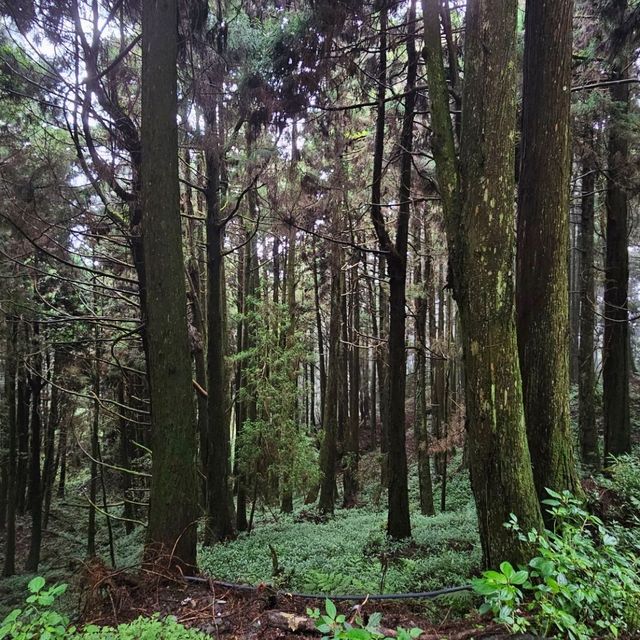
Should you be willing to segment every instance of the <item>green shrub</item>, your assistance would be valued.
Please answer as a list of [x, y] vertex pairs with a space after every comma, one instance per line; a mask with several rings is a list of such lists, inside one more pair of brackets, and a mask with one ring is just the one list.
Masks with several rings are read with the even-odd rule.
[[29, 595], [24, 608], [13, 609], [0, 625], [0, 640], [55, 640], [61, 638], [73, 638], [79, 640], [205, 640], [210, 637], [197, 631], [187, 629], [178, 623], [175, 618], [170, 617], [160, 620], [157, 615], [150, 618], [141, 617], [132, 622], [120, 625], [116, 628], [89, 625], [79, 632], [70, 622], [69, 618], [56, 611], [53, 606], [57, 598], [66, 591], [67, 585], [57, 585], [45, 589], [45, 580], [41, 577], [35, 577], [28, 584]]
[[507, 562], [501, 565], [500, 572], [489, 571], [474, 582], [475, 591], [486, 598], [481, 611], [491, 611], [497, 621], [518, 632], [530, 626], [543, 636], [584, 640], [596, 637], [618, 637], [621, 631], [635, 632], [639, 625], [638, 606], [640, 602], [640, 579], [637, 560], [619, 549], [615, 537], [599, 518], [588, 513], [569, 492], [557, 493], [548, 490], [550, 498], [544, 501], [549, 507], [555, 523], [554, 531], [523, 533], [514, 515], [506, 526], [514, 531], [520, 539], [535, 546], [537, 554], [529, 563], [528, 567], [516, 571]]
[[69, 619], [51, 608], [57, 597], [66, 591], [66, 585], [58, 585], [45, 589], [45, 580], [41, 577], [35, 577], [28, 584], [29, 595], [26, 600], [26, 606], [22, 609], [15, 609], [8, 614], [0, 625], [0, 639], [9, 638], [13, 640], [51, 640], [68, 637], [75, 633], [75, 628], [69, 625]]
[[[365, 624], [360, 616], [356, 615], [352, 621], [347, 621], [346, 616], [338, 613], [335, 604], [328, 598], [325, 602], [325, 613], [321, 614], [319, 609], [307, 609], [307, 614], [315, 620], [317, 630], [324, 634], [322, 640], [392, 640], [380, 630], [381, 614], [373, 613]], [[405, 629], [398, 626], [395, 637], [399, 640], [411, 640], [420, 636], [422, 632], [420, 628]]]
[[92, 625], [85, 627], [81, 636], [82, 640], [209, 640], [209, 636], [201, 632], [187, 629], [176, 621], [174, 617], [167, 617], [161, 620], [156, 614], [150, 618], [141, 617], [129, 623], [121, 624], [116, 628], [110, 627], [97, 627]]

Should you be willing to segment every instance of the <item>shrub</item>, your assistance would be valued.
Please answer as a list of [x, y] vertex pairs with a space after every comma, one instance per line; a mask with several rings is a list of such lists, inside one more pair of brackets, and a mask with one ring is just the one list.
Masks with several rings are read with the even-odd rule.
[[45, 580], [41, 577], [36, 577], [28, 583], [29, 595], [24, 609], [13, 609], [0, 625], [0, 640], [55, 640], [59, 638], [72, 638], [80, 640], [206, 640], [209, 636], [197, 631], [187, 629], [181, 625], [172, 616], [161, 620], [157, 615], [150, 618], [139, 618], [132, 622], [120, 625], [116, 628], [89, 625], [80, 632], [70, 623], [69, 618], [52, 608], [57, 598], [66, 591], [67, 585], [57, 585], [45, 589]]
[[45, 580], [41, 577], [35, 577], [28, 584], [29, 595], [26, 600], [26, 606], [22, 609], [15, 609], [8, 614], [0, 625], [0, 639], [9, 638], [13, 640], [53, 640], [57, 638], [64, 638], [74, 634], [76, 629], [69, 624], [69, 619], [51, 608], [56, 598], [66, 591], [67, 585], [58, 585], [45, 589]]
[[[325, 602], [325, 613], [321, 614], [319, 609], [307, 609], [307, 614], [315, 620], [317, 630], [324, 634], [322, 640], [392, 640], [380, 630], [381, 614], [373, 613], [369, 618], [366, 624], [359, 615], [354, 616], [353, 621], [347, 621], [346, 616], [338, 613], [335, 604], [328, 598]], [[420, 636], [422, 632], [420, 628], [405, 629], [398, 626], [395, 637], [399, 640], [411, 640]]]
[[524, 533], [513, 515], [506, 526], [514, 531], [520, 539], [535, 546], [537, 553], [528, 566], [517, 571], [508, 563], [503, 563], [498, 571], [486, 571], [481, 578], [474, 581], [474, 590], [486, 598], [481, 611], [492, 611], [496, 620], [514, 631], [521, 631], [531, 626], [543, 636], [585, 640], [596, 637], [618, 637], [621, 631], [633, 632], [638, 629], [639, 620], [637, 610], [640, 603], [640, 578], [637, 560], [621, 551], [617, 545], [617, 540], [599, 518], [588, 513], [569, 492], [557, 493], [548, 490], [550, 498], [544, 501], [549, 507], [555, 523], [554, 531]]
[[156, 613], [152, 618], [141, 617], [129, 623], [121, 624], [116, 628], [110, 627], [97, 627], [92, 625], [85, 628], [81, 636], [82, 640], [209, 640], [209, 636], [197, 631], [187, 629], [176, 621], [174, 617], [167, 617], [161, 620]]

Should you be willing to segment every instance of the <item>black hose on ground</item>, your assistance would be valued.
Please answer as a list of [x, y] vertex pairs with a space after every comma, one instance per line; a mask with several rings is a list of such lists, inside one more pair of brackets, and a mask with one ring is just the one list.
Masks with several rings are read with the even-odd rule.
[[250, 585], [225, 582], [197, 576], [184, 576], [187, 581], [203, 584], [210, 584], [224, 588], [241, 591], [250, 591], [254, 592], [264, 588], [269, 589], [272, 595], [283, 597], [293, 597], [311, 600], [323, 600], [328, 598], [333, 601], [373, 601], [396, 600], [431, 599], [449, 594], [472, 590], [472, 585], [465, 585], [448, 587], [432, 591], [389, 594], [343, 595], [310, 594], [277, 590], [272, 591], [270, 585], [263, 585], [259, 587]]

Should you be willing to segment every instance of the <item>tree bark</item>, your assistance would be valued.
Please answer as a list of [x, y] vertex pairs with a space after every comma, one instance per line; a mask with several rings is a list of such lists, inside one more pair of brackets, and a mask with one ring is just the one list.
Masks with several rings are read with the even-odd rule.
[[31, 531], [29, 552], [25, 565], [25, 569], [30, 572], [36, 572], [40, 561], [40, 552], [42, 537], [42, 479], [40, 463], [41, 453], [42, 410], [41, 403], [41, 392], [45, 383], [42, 373], [42, 345], [39, 338], [39, 328], [38, 323], [34, 322], [32, 341], [32, 350], [34, 354], [32, 364], [32, 372], [29, 376], [29, 383], [31, 394], [30, 443], [30, 461], [29, 465], [28, 502], [31, 515]]
[[516, 333], [513, 273], [514, 244], [513, 229], [514, 154], [515, 124], [516, 0], [472, 0], [467, 4], [466, 25], [465, 79], [460, 163], [456, 159], [441, 49], [438, 0], [422, 0], [425, 22], [425, 49], [437, 176], [444, 209], [449, 249], [449, 278], [459, 309], [465, 371], [467, 426], [471, 482], [477, 509], [484, 566], [493, 566], [506, 559], [516, 564], [527, 559], [528, 546], [504, 528], [503, 524], [514, 512], [524, 530], [543, 528], [536, 494], [526, 436]]
[[329, 356], [325, 397], [325, 406], [323, 412], [323, 438], [320, 454], [320, 461], [321, 481], [319, 503], [319, 510], [323, 513], [333, 513], [335, 504], [336, 469], [337, 459], [337, 411], [338, 389], [338, 371], [340, 355], [341, 296], [340, 277], [340, 249], [334, 244], [331, 249], [330, 259], [331, 275], [331, 293], [329, 335]]
[[546, 487], [558, 492], [565, 490], [577, 493], [580, 489], [574, 458], [569, 409], [569, 279], [567, 258], [569, 250], [569, 186], [571, 170], [570, 127], [573, 0], [560, 0], [552, 5], [528, 0], [526, 8], [520, 179], [518, 184], [517, 311], [518, 344], [527, 435], [537, 494], [541, 501], [547, 498]]
[[17, 457], [16, 398], [17, 352], [18, 330], [18, 321], [16, 317], [7, 314], [6, 319], [6, 341], [5, 400], [7, 411], [7, 456], [6, 460], [7, 474], [7, 502], [5, 544], [5, 551], [2, 575], [6, 577], [14, 575], [15, 571], [16, 536], [16, 479]]
[[581, 254], [580, 303], [579, 384], [579, 424], [580, 444], [582, 460], [585, 465], [595, 467], [599, 466], [598, 438], [595, 409], [595, 392], [596, 382], [594, 360], [595, 307], [594, 238], [595, 191], [597, 166], [595, 153], [593, 147], [594, 139], [592, 126], [588, 124], [584, 141], [585, 147], [582, 163], [581, 202]]
[[186, 311], [186, 295], [179, 209], [177, 110], [177, 0], [143, 0], [142, 92], [142, 201], [144, 260], [147, 277], [146, 287], [147, 333], [149, 349], [149, 370], [153, 431], [153, 458], [146, 560], [172, 565], [180, 565], [183, 571], [192, 571], [196, 561], [196, 531], [197, 511], [195, 465], [196, 451], [195, 417]]
[[[629, 110], [630, 85], [624, 82], [629, 76], [629, 60], [619, 52], [612, 66], [611, 80], [621, 82], [610, 86], [610, 95], [613, 110], [608, 125], [608, 145], [606, 199], [606, 236], [604, 302], [603, 381], [604, 423], [604, 459], [631, 451], [631, 440], [629, 394], [630, 361], [629, 354], [628, 290], [629, 272], [628, 247], [628, 201], [626, 172], [629, 159], [629, 144], [624, 119]], [[624, 19], [626, 2], [617, 1], [620, 25]]]

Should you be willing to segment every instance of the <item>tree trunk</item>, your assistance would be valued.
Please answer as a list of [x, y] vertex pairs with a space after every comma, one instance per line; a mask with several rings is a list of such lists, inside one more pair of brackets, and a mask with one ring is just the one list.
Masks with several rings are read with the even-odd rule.
[[343, 476], [344, 491], [343, 505], [346, 509], [356, 506], [359, 488], [358, 481], [359, 451], [360, 417], [359, 397], [360, 391], [360, 352], [359, 341], [360, 319], [359, 272], [360, 257], [359, 252], [354, 252], [351, 267], [349, 271], [350, 283], [349, 307], [350, 311], [349, 369], [349, 420], [344, 439]]
[[42, 374], [42, 345], [39, 339], [39, 325], [34, 321], [32, 345], [33, 357], [31, 368], [32, 372], [29, 376], [29, 384], [31, 392], [30, 445], [29, 481], [28, 486], [28, 502], [31, 515], [31, 528], [30, 547], [25, 567], [27, 571], [36, 572], [39, 564], [42, 533], [42, 483], [40, 463], [41, 454], [42, 424], [41, 391], [45, 384]]
[[338, 372], [340, 353], [341, 295], [340, 278], [340, 249], [334, 244], [331, 249], [330, 259], [331, 273], [331, 297], [329, 331], [329, 357], [325, 398], [323, 430], [323, 438], [320, 454], [321, 485], [318, 509], [323, 513], [333, 513], [335, 504], [336, 467], [337, 461], [337, 411], [338, 389]]
[[513, 217], [515, 113], [515, 69], [517, 0], [469, 0], [466, 13], [466, 53], [461, 150], [459, 169], [456, 159], [441, 49], [438, 0], [423, 0], [423, 14], [425, 18], [425, 54], [434, 135], [433, 146], [438, 181], [445, 214], [450, 261], [450, 279], [458, 305], [465, 367], [467, 426], [471, 482], [477, 509], [484, 566], [493, 566], [506, 559], [516, 564], [527, 560], [528, 547], [502, 525], [514, 512], [524, 530], [543, 528], [536, 494], [526, 436], [514, 312], [513, 260], [514, 256]]
[[[24, 514], [27, 505], [26, 500], [26, 495], [29, 464], [29, 421], [31, 394], [27, 379], [27, 375], [24, 360], [20, 358], [17, 365], [17, 397], [16, 418], [17, 440], [16, 498], [16, 506], [18, 514]], [[18, 330], [18, 341], [21, 332], [26, 345], [28, 340], [28, 328], [25, 322], [20, 324]]]
[[146, 555], [147, 560], [169, 565], [179, 564], [183, 570], [192, 571], [196, 561], [196, 532], [197, 510], [195, 464], [196, 452], [194, 403], [186, 311], [186, 295], [179, 209], [177, 110], [177, 0], [143, 0], [142, 93], [142, 199], [144, 259], [147, 278], [146, 311], [153, 435], [153, 459]]
[[427, 345], [426, 334], [428, 298], [426, 294], [426, 289], [430, 282], [430, 262], [423, 259], [420, 254], [423, 250], [421, 239], [421, 227], [416, 224], [415, 247], [416, 257], [415, 284], [421, 287], [421, 292], [416, 299], [415, 322], [416, 370], [415, 418], [414, 427], [418, 461], [418, 476], [420, 503], [420, 510], [422, 515], [434, 515], [434, 508], [430, 457], [428, 452], [429, 446], [429, 433], [427, 403], [426, 349]]
[[2, 575], [6, 577], [14, 575], [15, 571], [16, 536], [16, 479], [17, 457], [16, 397], [17, 354], [18, 332], [18, 320], [13, 316], [6, 315], [6, 322], [7, 327], [6, 334], [5, 398], [7, 414], [7, 445], [8, 450], [6, 462], [7, 474], [7, 502], [4, 564]]
[[[621, 83], [611, 85], [610, 94], [613, 108], [608, 127], [608, 143], [606, 203], [606, 243], [605, 260], [603, 370], [604, 431], [605, 437], [604, 458], [606, 463], [610, 456], [630, 452], [631, 448], [629, 393], [630, 364], [629, 359], [628, 285], [629, 277], [628, 252], [628, 201], [626, 177], [629, 154], [628, 132], [623, 121], [629, 110], [630, 85], [624, 82], [629, 76], [627, 56], [620, 56], [614, 61], [611, 76], [612, 81], [621, 80]], [[622, 7], [619, 23], [623, 21], [624, 11]]]
[[[411, 205], [413, 126], [416, 92], [415, 87], [417, 75], [418, 58], [415, 46], [415, 30], [416, 0], [412, 0], [409, 8], [407, 46], [408, 64], [403, 121], [400, 142], [400, 176], [399, 203], [395, 242], [393, 247], [380, 242], [381, 248], [391, 250], [387, 257], [390, 282], [389, 307], [390, 311], [389, 334], [389, 379], [388, 470], [389, 474], [387, 535], [396, 539], [409, 538], [411, 534], [408, 493], [407, 461], [405, 440], [406, 436], [405, 404], [406, 372], [406, 291], [408, 236]], [[380, 224], [374, 221], [378, 235], [381, 241]]]
[[580, 489], [574, 458], [569, 409], [569, 319], [568, 315], [569, 187], [571, 168], [570, 137], [570, 106], [573, 0], [560, 0], [552, 6], [532, 0], [528, 0], [526, 10], [520, 179], [518, 184], [517, 321], [520, 364], [527, 435], [537, 493], [540, 500], [547, 499], [546, 487], [558, 492], [565, 490], [577, 493]]
[[581, 227], [581, 261], [582, 269], [580, 283], [580, 333], [579, 356], [580, 363], [579, 388], [579, 424], [580, 444], [582, 460], [585, 465], [595, 467], [599, 466], [598, 438], [595, 409], [595, 390], [596, 384], [594, 360], [595, 307], [594, 246], [594, 230], [595, 194], [597, 164], [593, 147], [594, 139], [592, 126], [588, 124], [585, 139], [585, 148], [582, 165]]

